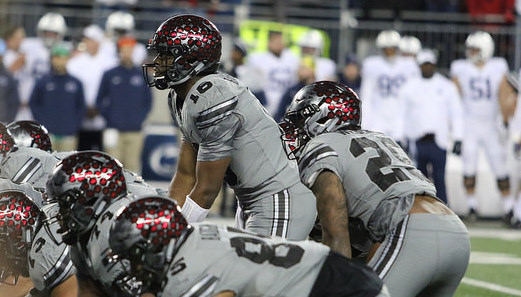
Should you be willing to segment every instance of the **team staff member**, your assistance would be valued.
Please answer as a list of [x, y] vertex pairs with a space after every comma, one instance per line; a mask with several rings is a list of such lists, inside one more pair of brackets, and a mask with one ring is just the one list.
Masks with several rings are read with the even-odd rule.
[[[435, 65], [437, 61], [436, 55], [430, 50], [424, 50], [419, 52], [416, 59], [421, 69], [421, 77], [411, 79], [404, 84], [399, 95], [401, 101], [404, 121], [404, 130], [409, 143], [409, 152], [415, 158], [418, 169], [426, 176], [432, 176], [437, 192], [437, 197], [447, 204], [445, 180], [445, 169], [447, 154], [447, 148], [451, 139], [454, 139], [453, 153], [461, 154], [461, 140], [463, 136], [463, 124], [462, 120], [463, 114], [460, 96], [454, 83], [435, 71]], [[432, 173], [428, 169], [428, 165], [432, 166]]]
[[234, 191], [239, 203], [238, 220], [239, 226], [262, 235], [275, 235], [291, 239], [305, 239], [312, 227], [316, 216], [315, 197], [300, 181], [295, 161], [287, 158], [280, 137], [280, 130], [276, 123], [242, 82], [224, 73], [216, 73], [221, 55], [221, 34], [210, 21], [196, 15], [180, 15], [168, 19], [161, 24], [150, 41], [149, 49], [159, 52], [153, 63], [144, 67], [154, 67], [154, 80], [150, 85], [163, 89], [170, 88], [169, 103], [172, 116], [183, 133], [177, 171], [171, 183], [170, 196], [179, 202], [189, 223], [203, 221], [220, 190], [224, 179]]

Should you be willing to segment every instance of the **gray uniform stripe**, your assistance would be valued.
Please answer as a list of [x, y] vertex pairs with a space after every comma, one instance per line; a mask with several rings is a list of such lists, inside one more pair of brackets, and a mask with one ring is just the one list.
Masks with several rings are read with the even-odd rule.
[[391, 235], [392, 239], [387, 244], [384, 251], [380, 257], [377, 263], [373, 267], [374, 271], [378, 274], [381, 279], [383, 279], [391, 268], [398, 256], [403, 244], [408, 223], [409, 215], [407, 215], [397, 226], [393, 231]]
[[52, 288], [61, 282], [63, 279], [72, 268], [73, 267], [72, 262], [69, 256], [69, 250], [67, 247], [62, 253], [60, 257], [53, 268], [49, 271], [43, 276], [45, 286], [48, 288]]
[[199, 128], [204, 128], [210, 126], [219, 121], [230, 114], [234, 110], [237, 105], [238, 101], [238, 97], [236, 96], [232, 98], [206, 110], [202, 111], [196, 119], [196, 126]]
[[338, 154], [330, 147], [326, 145], [319, 145], [314, 149], [304, 156], [303, 157], [299, 163], [299, 170], [303, 171], [302, 170], [317, 161], [326, 157], [331, 156], [338, 156]]
[[36, 158], [32, 157], [30, 157], [21, 168], [15, 175], [12, 180], [17, 183], [26, 182], [35, 174], [37, 170], [39, 170], [42, 166], [41, 162]]
[[218, 278], [214, 276], [208, 275], [206, 275], [199, 281], [193, 286], [191, 287], [189, 291], [182, 295], [182, 297], [209, 297], [214, 295], [213, 289], [214, 289], [217, 284], [216, 281], [217, 283]]
[[271, 235], [277, 236], [285, 238], [287, 237], [288, 229], [290, 203], [289, 194], [287, 190], [283, 190], [273, 196], [273, 215], [272, 228]]

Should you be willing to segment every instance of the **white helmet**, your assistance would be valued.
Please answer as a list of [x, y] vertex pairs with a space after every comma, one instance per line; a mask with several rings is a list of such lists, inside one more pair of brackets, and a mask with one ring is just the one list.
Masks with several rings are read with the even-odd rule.
[[122, 31], [126, 33], [133, 31], [135, 24], [133, 15], [127, 12], [118, 11], [111, 13], [108, 17], [105, 26], [105, 31], [112, 37], [117, 39], [121, 33], [117, 31]]
[[384, 48], [398, 48], [399, 46], [400, 41], [401, 37], [399, 33], [397, 31], [393, 30], [384, 30], [379, 33], [376, 39], [376, 46], [381, 49]]
[[[38, 36], [42, 39], [45, 45], [49, 48], [53, 45], [63, 40], [67, 28], [64, 17], [60, 14], [52, 12], [49, 12], [41, 17], [37, 24], [37, 32]], [[44, 32], [53, 32], [57, 33], [57, 38], [52, 38], [44, 36]]]
[[417, 37], [411, 36], [403, 36], [400, 41], [399, 44], [399, 49], [402, 54], [409, 55], [417, 55], [418, 53], [422, 48], [421, 42], [420, 41]]
[[318, 52], [318, 54], [321, 54], [324, 44], [324, 39], [321, 33], [317, 30], [311, 30], [307, 32], [299, 39], [298, 45], [301, 47], [307, 47], [316, 49]]
[[[468, 36], [465, 42], [466, 52], [466, 57], [474, 63], [479, 62], [483, 62], [487, 60], [493, 56], [494, 50], [494, 42], [490, 34], [486, 32], [482, 31], [476, 31]], [[471, 49], [479, 49], [479, 53], [473, 54], [469, 51]]]

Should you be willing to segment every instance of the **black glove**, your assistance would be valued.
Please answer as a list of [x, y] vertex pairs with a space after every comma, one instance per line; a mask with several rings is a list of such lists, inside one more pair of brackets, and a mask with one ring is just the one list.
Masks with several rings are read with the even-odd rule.
[[462, 155], [461, 154], [462, 141], [461, 143], [461, 141], [455, 141], [453, 147], [452, 153], [458, 156]]

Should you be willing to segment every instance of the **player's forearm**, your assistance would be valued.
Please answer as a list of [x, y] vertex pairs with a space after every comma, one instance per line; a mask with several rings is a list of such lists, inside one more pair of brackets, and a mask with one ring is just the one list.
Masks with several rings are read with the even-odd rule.
[[180, 207], [182, 207], [187, 196], [191, 192], [195, 184], [195, 177], [189, 175], [185, 175], [178, 172], [174, 176], [170, 185], [169, 194], [170, 197], [176, 200]]
[[196, 183], [192, 191], [189, 195], [191, 199], [203, 208], [208, 209], [212, 206], [220, 190], [220, 186], [204, 184], [203, 186], [201, 183]]

